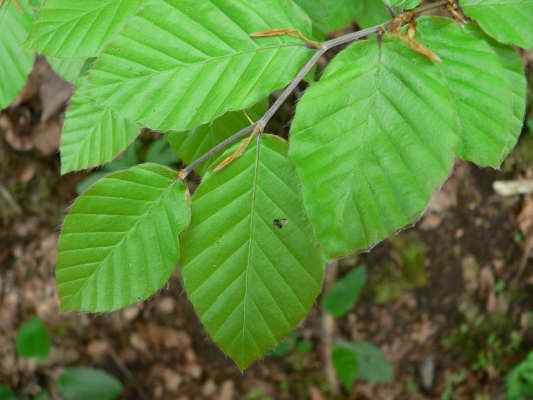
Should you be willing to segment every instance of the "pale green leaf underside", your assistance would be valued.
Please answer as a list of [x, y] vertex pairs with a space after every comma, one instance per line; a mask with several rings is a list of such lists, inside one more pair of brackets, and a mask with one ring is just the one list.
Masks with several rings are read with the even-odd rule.
[[349, 0], [295, 0], [296, 3], [306, 11], [311, 18], [315, 27], [318, 31], [319, 35], [323, 35], [330, 32], [349, 26], [356, 18], [359, 7], [357, 1]]
[[455, 111], [448, 101], [448, 94], [444, 80], [437, 78], [427, 79], [428, 70], [434, 66], [430, 61], [415, 54], [396, 39], [385, 38], [380, 48], [375, 39], [353, 44], [336, 57], [329, 66], [320, 82], [312, 86], [301, 99], [292, 127], [290, 154], [303, 181], [304, 202], [319, 239], [330, 256], [341, 256], [371, 246], [412, 221], [424, 209], [432, 193], [448, 175], [454, 162], [454, 152], [459, 143]]
[[146, 6], [127, 23], [125, 27], [106, 49], [90, 74], [91, 92], [95, 98], [143, 125], [162, 131], [186, 131], [210, 122], [227, 112], [245, 109], [268, 96], [270, 92], [286, 85], [312, 53], [301, 40], [285, 36], [265, 38], [251, 38], [250, 33], [276, 28], [294, 27], [309, 36], [312, 28], [311, 22], [305, 13], [291, 0], [236, 0], [232, 1], [210, 0], [168, 0], [159, 2], [156, 6]]
[[398, 8], [404, 10], [408, 10], [413, 9], [420, 5], [421, 1], [422, 0], [385, 0], [385, 1], [389, 6]]
[[186, 290], [202, 322], [213, 339], [242, 369], [263, 356], [291, 331], [308, 312], [320, 291], [324, 266], [323, 258], [315, 243], [313, 232], [303, 209], [298, 179], [287, 157], [287, 144], [282, 139], [265, 135], [258, 144], [252, 143], [244, 154], [221, 172], [208, 172], [193, 198], [193, 214], [191, 226], [183, 236], [182, 273]]
[[361, 28], [365, 28], [383, 23], [390, 19], [391, 17], [386, 8], [382, 0], [360, 0], [356, 3], [358, 4], [357, 16], [356, 20]]
[[[180, 160], [187, 164], [200, 157], [210, 149], [241, 129], [251, 124], [244, 111], [228, 112], [211, 123], [186, 132], [177, 132], [167, 133], [165, 137]], [[268, 103], [264, 101], [254, 106], [247, 113], [252, 120], [257, 120], [266, 110]], [[196, 172], [201, 175], [205, 173], [209, 164], [205, 163], [196, 168]]]
[[47, 0], [39, 12], [37, 17], [33, 24], [31, 32], [26, 45], [47, 55], [64, 58], [84, 58], [96, 56], [100, 52], [102, 47], [123, 25], [126, 20], [138, 9], [143, 0]]
[[436, 17], [423, 17], [418, 20], [417, 26], [418, 38], [435, 52], [443, 59], [443, 63], [435, 66], [432, 70], [439, 73], [445, 81], [450, 93], [449, 97], [455, 109], [460, 122], [460, 135], [462, 142], [458, 155], [462, 158], [484, 166], [498, 168], [516, 143], [521, 131], [525, 109], [525, 95], [526, 85], [523, 65], [518, 54], [510, 48], [502, 48], [500, 55], [489, 38], [473, 23], [467, 24], [463, 29], [458, 25], [449, 19]]
[[178, 236], [188, 225], [190, 218], [190, 208], [187, 191], [182, 182], [176, 179], [177, 172], [156, 164], [142, 164], [130, 169], [107, 175], [95, 184], [76, 200], [64, 222], [60, 240], [56, 276], [62, 309], [95, 312], [111, 311], [146, 299], [162, 287], [176, 267], [180, 253]]
[[107, 108], [99, 104], [88, 96], [84, 89], [80, 88], [75, 93], [71, 100], [66, 115], [62, 134], [61, 153], [61, 171], [63, 175], [69, 172], [98, 166], [111, 161], [131, 144], [141, 131], [139, 126]]
[[56, 73], [64, 79], [70, 82], [74, 82], [77, 80], [85, 66], [87, 59], [85, 58], [60, 58], [47, 56], [46, 58], [48, 62]]
[[23, 7], [22, 11], [15, 6], [13, 1], [9, 1], [0, 8], [0, 110], [9, 105], [16, 97], [23, 87], [32, 68], [34, 60], [34, 56], [33, 52], [23, 49], [22, 44], [26, 38], [31, 25], [31, 10], [27, 0], [20, 0], [19, 2]]
[[506, 44], [515, 44], [524, 48], [533, 48], [533, 0], [460, 0], [460, 4], [463, 9], [465, 14], [478, 22], [484, 31], [499, 41]]
[[433, 17], [419, 19], [417, 36], [443, 59], [443, 64], [434, 64], [424, 57], [411, 51], [395, 38], [386, 38], [380, 48], [375, 40], [356, 43], [340, 54], [329, 66], [320, 82], [311, 87], [300, 101], [292, 129], [291, 153], [303, 182], [304, 201], [319, 238], [330, 256], [339, 256], [372, 246], [418, 217], [425, 208], [433, 191], [441, 185], [449, 173], [456, 155], [486, 165], [499, 165], [507, 152], [512, 148], [520, 131], [517, 121], [520, 100], [511, 87], [510, 80], [519, 81], [516, 72], [503, 64], [495, 51], [472, 26], [463, 30], [451, 20]]
[[514, 126], [514, 131], [515, 140], [510, 143], [510, 147], [505, 151], [510, 152], [516, 143], [523, 127], [524, 123], [526, 107], [526, 99], [528, 86], [525, 71], [524, 61], [519, 53], [511, 46], [504, 45], [494, 40], [490, 40], [491, 45], [497, 54], [505, 70], [504, 76], [508, 81], [513, 92]]

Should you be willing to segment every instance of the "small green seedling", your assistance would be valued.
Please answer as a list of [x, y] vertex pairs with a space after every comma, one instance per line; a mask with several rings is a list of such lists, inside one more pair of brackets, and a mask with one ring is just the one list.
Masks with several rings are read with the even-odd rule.
[[64, 400], [86, 400], [90, 399], [107, 400], [113, 400], [117, 398], [123, 390], [122, 384], [116, 379], [103, 371], [90, 368], [66, 368], [57, 381], [58, 390]]
[[358, 379], [371, 383], [384, 383], [392, 381], [394, 375], [392, 366], [380, 349], [371, 343], [360, 341], [355, 342], [340, 342], [336, 344], [332, 352], [332, 356], [333, 364], [342, 383], [350, 391], [354, 382]]
[[327, 293], [325, 295], [322, 306], [329, 313], [336, 317], [342, 317], [357, 303], [361, 291], [366, 284], [367, 278], [365, 266], [361, 266], [354, 269], [341, 279], [337, 281], [332, 289]]
[[[104, 371], [98, 369], [88, 368], [65, 368], [55, 383], [62, 400], [116, 400], [123, 390], [122, 384], [115, 378]], [[21, 357], [28, 358], [33, 358], [43, 362], [47, 360], [51, 347], [51, 339], [47, 329], [43, 321], [37, 317], [33, 317], [22, 325], [17, 332], [16, 343], [17, 354]], [[10, 388], [4, 385], [0, 385], [0, 400], [16, 400], [17, 397]], [[43, 391], [32, 397], [32, 400], [45, 400], [49, 398], [48, 394]], [[21, 399], [26, 399], [26, 397], [21, 397]]]
[[22, 324], [17, 333], [16, 340], [16, 347], [17, 353], [20, 357], [29, 358], [34, 358], [40, 361], [45, 361], [50, 353], [51, 345], [51, 339], [44, 323], [39, 317], [34, 317]]
[[507, 391], [507, 400], [527, 400], [533, 398], [533, 352], [530, 352], [526, 359], [516, 366], [512, 370], [507, 377], [506, 381]]

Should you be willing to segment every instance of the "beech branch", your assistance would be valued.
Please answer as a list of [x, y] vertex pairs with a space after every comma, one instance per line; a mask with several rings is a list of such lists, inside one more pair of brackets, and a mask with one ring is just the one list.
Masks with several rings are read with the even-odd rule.
[[[184, 179], [195, 169], [201, 164], [249, 134], [253, 133], [261, 135], [272, 118], [289, 97], [326, 52], [339, 46], [350, 43], [357, 40], [375, 33], [382, 32], [390, 25], [397, 21], [403, 21], [402, 15], [399, 16], [382, 24], [381, 24], [355, 32], [352, 32], [321, 43], [314, 54], [293, 79], [263, 116], [255, 122], [232, 135], [212, 148], [204, 154], [192, 162], [178, 174], [180, 179]], [[449, 4], [450, 0], [442, 0], [418, 9], [409, 13], [412, 17], [439, 7]]]

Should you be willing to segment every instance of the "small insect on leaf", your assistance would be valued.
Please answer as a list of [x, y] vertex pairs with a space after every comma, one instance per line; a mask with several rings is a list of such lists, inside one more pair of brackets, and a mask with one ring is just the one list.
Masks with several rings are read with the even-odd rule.
[[288, 224], [289, 221], [287, 219], [283, 218], [278, 218], [280, 219], [274, 219], [273, 222], [273, 226], [279, 229], [281, 229]]

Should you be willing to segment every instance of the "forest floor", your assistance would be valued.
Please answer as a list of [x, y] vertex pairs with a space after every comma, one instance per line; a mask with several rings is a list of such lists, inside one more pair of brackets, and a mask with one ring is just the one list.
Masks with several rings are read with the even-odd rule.
[[[21, 393], [36, 393], [41, 386], [54, 392], [52, 381], [65, 366], [94, 366], [107, 370], [126, 384], [124, 399], [312, 399], [503, 399], [505, 374], [533, 348], [533, 260], [529, 258], [533, 244], [533, 195], [502, 197], [493, 190], [494, 181], [533, 178], [533, 132], [523, 134], [519, 145], [500, 171], [478, 168], [460, 161], [441, 192], [435, 195], [425, 216], [415, 226], [378, 245], [368, 253], [340, 260], [336, 272], [340, 277], [361, 263], [368, 267], [369, 281], [358, 304], [343, 318], [335, 319], [333, 329], [327, 333], [335, 339], [371, 341], [380, 347], [394, 366], [395, 380], [387, 384], [356, 383], [351, 394], [342, 390], [337, 397], [330, 393], [322, 354], [325, 338], [320, 300], [293, 336], [303, 344], [256, 363], [243, 374], [209, 341], [181, 287], [178, 270], [167, 286], [147, 302], [105, 316], [60, 312], [54, 279], [54, 268], [58, 234], [63, 217], [76, 195], [76, 188], [88, 173], [59, 176], [58, 144], [63, 109], [72, 90], [40, 61], [28, 85], [15, 104], [0, 114], [0, 381]], [[14, 343], [17, 327], [36, 314], [44, 320], [54, 340], [50, 359], [41, 364], [17, 358]]]

